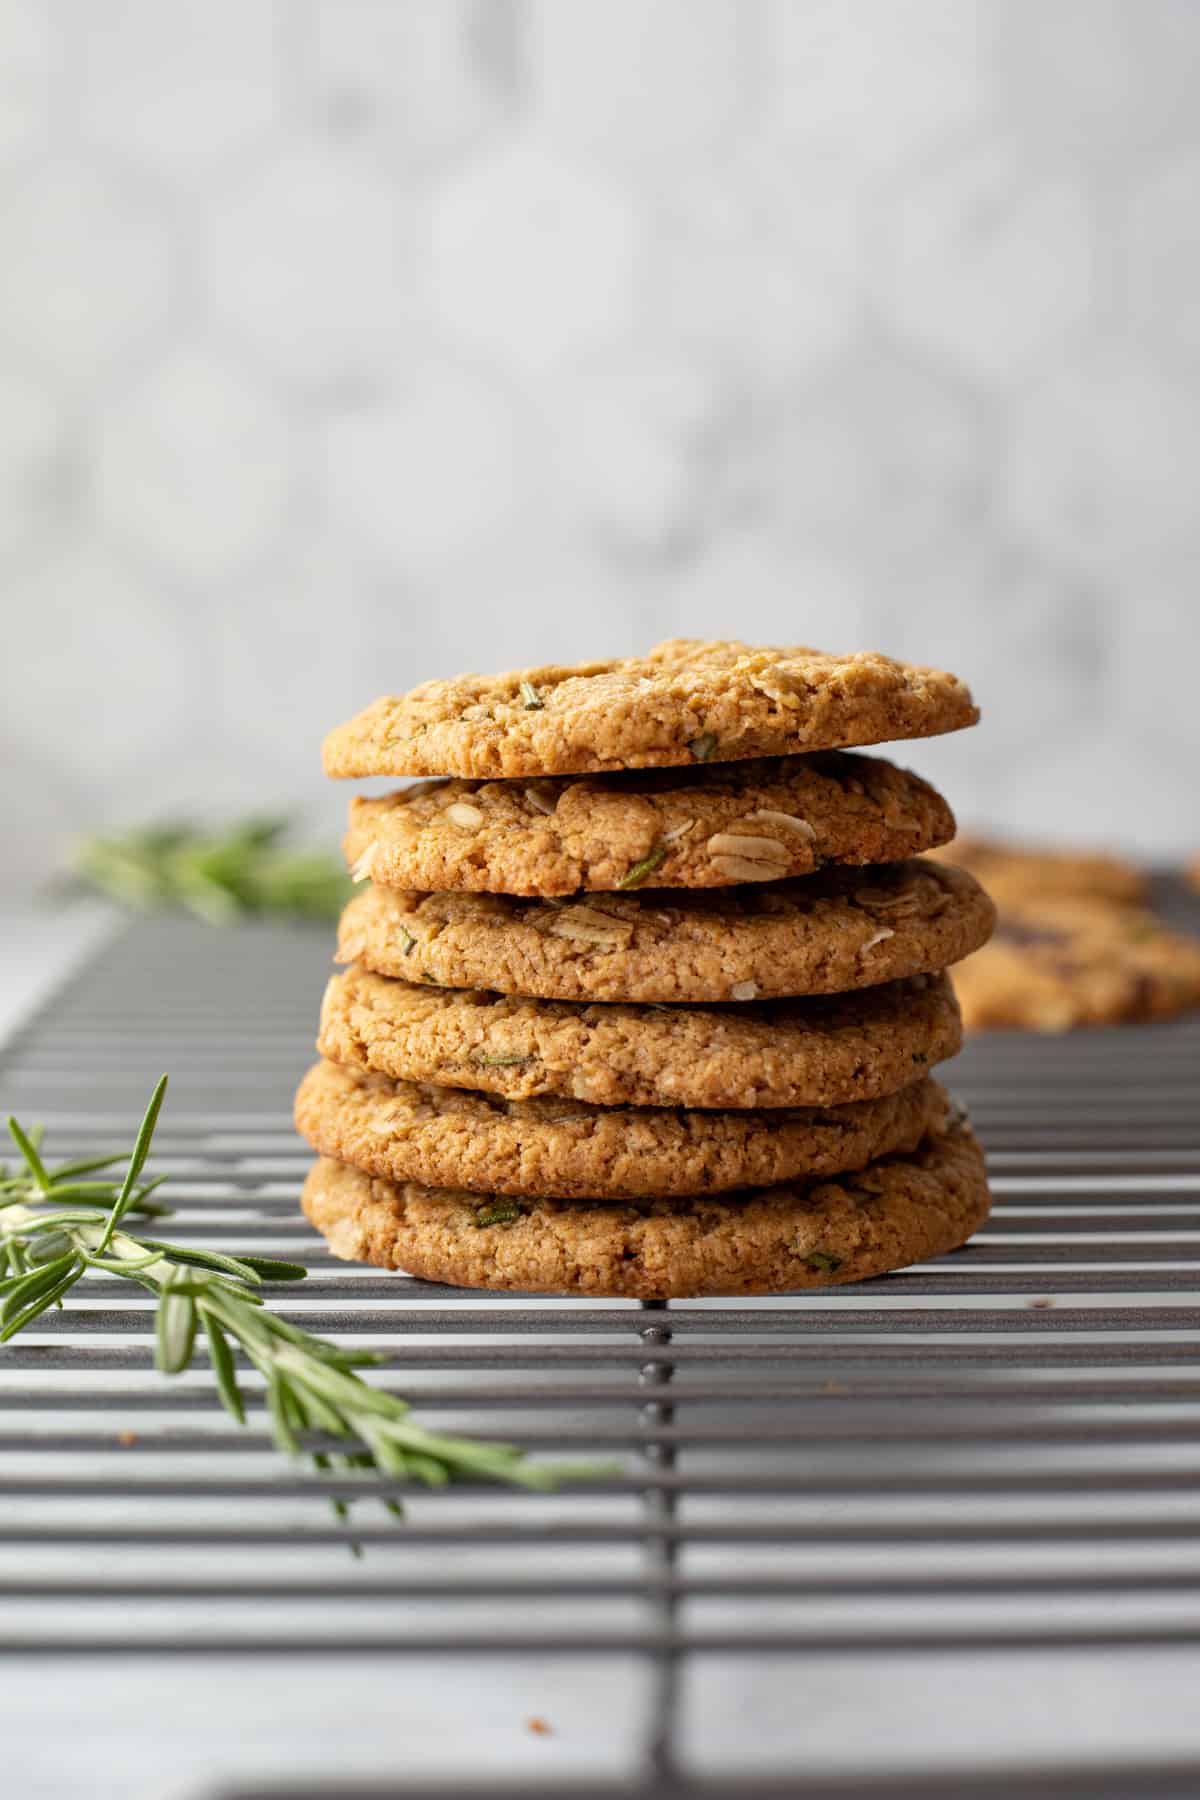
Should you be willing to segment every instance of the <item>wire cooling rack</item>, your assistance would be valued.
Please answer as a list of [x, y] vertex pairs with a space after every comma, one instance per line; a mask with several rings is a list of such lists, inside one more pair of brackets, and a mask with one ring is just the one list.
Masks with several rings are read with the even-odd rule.
[[333, 1262], [296, 1210], [308, 1156], [289, 1127], [290, 1096], [309, 1051], [329, 943], [321, 932], [149, 922], [115, 940], [9, 1045], [0, 1062], [4, 1107], [45, 1123], [52, 1156], [125, 1147], [157, 1073], [172, 1074], [154, 1165], [169, 1172], [173, 1238], [303, 1260], [312, 1276], [272, 1302], [308, 1327], [387, 1349], [381, 1380], [438, 1427], [508, 1436], [554, 1456], [616, 1456], [625, 1473], [546, 1497], [481, 1486], [409, 1495], [401, 1526], [364, 1497], [348, 1532], [321, 1498], [353, 1489], [281, 1465], [257, 1414], [241, 1432], [219, 1412], [205, 1370], [168, 1382], [153, 1373], [151, 1304], [106, 1281], [0, 1354], [0, 1708], [7, 1768], [26, 1768], [23, 1793], [335, 1795], [530, 1791], [664, 1794], [787, 1792], [869, 1795], [1031, 1793], [1127, 1796], [1200, 1792], [1200, 1336], [1200, 1025], [1185, 1023], [1042, 1040], [1013, 1035], [974, 1042], [949, 1074], [989, 1149], [997, 1208], [974, 1244], [943, 1261], [860, 1286], [794, 1298], [647, 1305], [472, 1294]]

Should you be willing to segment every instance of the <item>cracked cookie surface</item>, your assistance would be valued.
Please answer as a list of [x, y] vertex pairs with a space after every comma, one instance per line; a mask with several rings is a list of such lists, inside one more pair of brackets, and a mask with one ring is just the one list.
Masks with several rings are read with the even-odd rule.
[[939, 734], [974, 724], [979, 715], [967, 687], [954, 675], [874, 654], [832, 655], [806, 647], [754, 647], [735, 641], [673, 639], [639, 657], [426, 682], [403, 696], [384, 696], [328, 735], [323, 746], [324, 767], [331, 777], [414, 775], [513, 778], [714, 762], [846, 747]]
[[947, 841], [955, 829], [950, 807], [927, 782], [879, 758], [829, 753], [817, 756], [750, 760], [693, 772], [668, 770], [532, 782], [449, 780], [419, 784], [383, 798], [353, 798], [344, 850], [355, 878], [406, 889], [485, 891], [531, 896], [658, 887], [719, 887], [805, 875], [829, 862], [859, 865], [900, 861]]
[[533, 1000], [481, 990], [443, 990], [376, 974], [357, 965], [331, 979], [324, 996], [317, 1049], [329, 1061], [412, 1081], [489, 1091], [515, 1100], [550, 1094], [599, 1104], [707, 1108], [830, 1106], [893, 1092], [960, 1049], [961, 1025], [949, 978], [941, 972], [846, 995], [716, 1007], [667, 1007]]
[[891, 1095], [832, 1108], [719, 1111], [594, 1106], [580, 1101], [540, 1098], [517, 1102], [488, 1094], [400, 1081], [321, 1062], [308, 1071], [297, 1092], [294, 1122], [316, 1151], [376, 1176], [496, 1194], [592, 1198], [710, 1193], [859, 1168], [877, 1156], [913, 1148], [946, 1117], [944, 1091], [928, 1076]]
[[325, 1235], [333, 1255], [464, 1287], [657, 1299], [795, 1291], [857, 1281], [944, 1254], [965, 1242], [987, 1217], [989, 1197], [982, 1153], [967, 1124], [957, 1120], [929, 1135], [915, 1151], [882, 1159], [848, 1177], [798, 1183], [745, 1194], [593, 1204], [557, 1199], [483, 1201], [477, 1193], [448, 1192], [371, 1177], [326, 1158], [317, 1163], [305, 1181], [302, 1203], [308, 1219]]
[[341, 917], [337, 961], [358, 961], [378, 973], [455, 988], [476, 987], [543, 998], [664, 1003], [743, 1001], [817, 993], [841, 993], [946, 967], [978, 948], [992, 931], [995, 907], [971, 875], [937, 862], [920, 859], [862, 870], [828, 869], [804, 878], [725, 890], [650, 890], [566, 900], [531, 900], [490, 894], [426, 893], [371, 886], [351, 901]]

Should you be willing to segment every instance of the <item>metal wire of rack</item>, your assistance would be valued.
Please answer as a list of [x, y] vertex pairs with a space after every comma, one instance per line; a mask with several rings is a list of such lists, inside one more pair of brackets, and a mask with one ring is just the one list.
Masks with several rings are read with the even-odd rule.
[[[937, 1264], [823, 1295], [654, 1305], [473, 1294], [334, 1262], [298, 1214], [295, 1195], [309, 1155], [289, 1128], [290, 1093], [309, 1055], [325, 940], [311, 931], [148, 923], [117, 937], [8, 1047], [0, 1062], [5, 1108], [44, 1122], [53, 1155], [123, 1146], [159, 1071], [173, 1076], [154, 1166], [171, 1174], [172, 1236], [303, 1260], [311, 1278], [271, 1302], [312, 1329], [367, 1341], [390, 1353], [380, 1378], [436, 1425], [508, 1436], [554, 1455], [617, 1455], [627, 1472], [544, 1497], [480, 1486], [410, 1496], [401, 1526], [371, 1504], [376, 1482], [315, 1478], [281, 1465], [258, 1418], [240, 1432], [220, 1412], [204, 1370], [168, 1383], [153, 1373], [150, 1305], [105, 1281], [0, 1356], [0, 1650], [5, 1669], [154, 1667], [252, 1666], [265, 1684], [285, 1670], [420, 1667], [453, 1687], [455, 1667], [537, 1667], [566, 1706], [573, 1664], [614, 1705], [601, 1665], [631, 1670], [628, 1754], [592, 1765], [564, 1743], [554, 1769], [584, 1783], [619, 1775], [629, 1793], [691, 1794], [702, 1772], [737, 1792], [798, 1791], [801, 1767], [829, 1794], [991, 1793], [1020, 1774], [1026, 1793], [1185, 1793], [1200, 1788], [1200, 1720], [1193, 1705], [1165, 1737], [1151, 1695], [1194, 1681], [1200, 1636], [1200, 1026], [1190, 1023], [1038, 1041], [1015, 1035], [973, 1043], [950, 1075], [989, 1148], [997, 1210], [973, 1245]], [[1098, 1655], [1130, 1701], [1127, 1716], [1102, 1697], [1089, 1722], [1054, 1718], [1006, 1754], [1005, 1694], [1014, 1669], [1055, 1693], [1056, 1667], [1094, 1681]], [[953, 1671], [974, 1724], [966, 1737], [946, 1710], [875, 1746], [855, 1734], [894, 1689], [911, 1709], [928, 1670]], [[324, 1787], [275, 1745], [263, 1767], [298, 1780], [279, 1794], [349, 1794], [353, 1775], [388, 1775], [384, 1746]], [[463, 1741], [402, 1784], [361, 1791], [415, 1794], [423, 1778], [462, 1772]], [[321, 1502], [362, 1488], [349, 1529]], [[705, 1726], [725, 1704], [724, 1737], [707, 1759]], [[236, 1745], [210, 1766], [236, 1786]], [[170, 1698], [153, 1729], [172, 1742]]]

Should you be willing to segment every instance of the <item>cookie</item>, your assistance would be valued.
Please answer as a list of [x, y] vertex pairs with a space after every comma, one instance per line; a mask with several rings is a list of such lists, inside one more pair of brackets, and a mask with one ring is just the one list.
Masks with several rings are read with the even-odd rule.
[[595, 1204], [551, 1198], [519, 1201], [391, 1183], [323, 1159], [309, 1173], [302, 1194], [303, 1209], [337, 1256], [465, 1287], [656, 1299], [798, 1291], [854, 1282], [937, 1257], [963, 1244], [987, 1217], [990, 1204], [982, 1151], [964, 1122], [929, 1136], [914, 1152], [880, 1160], [848, 1177], [797, 1183], [746, 1194]]
[[829, 869], [799, 880], [722, 891], [648, 890], [583, 899], [531, 900], [489, 894], [423, 893], [371, 886], [351, 901], [341, 917], [337, 961], [358, 960], [374, 972], [451, 987], [478, 987], [541, 998], [664, 1003], [709, 1003], [848, 991], [938, 969], [961, 959], [986, 941], [994, 920], [993, 904], [972, 876], [934, 861], [916, 860], [862, 870]]
[[739, 642], [673, 639], [640, 657], [427, 682], [403, 696], [381, 698], [326, 737], [323, 752], [326, 774], [339, 778], [384, 775], [448, 775], [479, 778], [582, 774], [616, 769], [699, 764], [853, 746], [939, 734], [974, 724], [979, 714], [964, 683], [946, 672], [898, 662], [879, 654], [830, 655], [803, 646], [756, 648]]
[[344, 850], [356, 878], [408, 889], [490, 891], [528, 896], [659, 887], [718, 887], [808, 874], [828, 862], [862, 864], [899, 861], [947, 840], [955, 832], [951, 810], [929, 784], [879, 758], [832, 754], [730, 763], [699, 771], [661, 770], [579, 779], [481, 783], [453, 780], [420, 784], [379, 799], [354, 798]]
[[1019, 1028], [1052, 1033], [1083, 1026], [1105, 1025], [1167, 1017], [1200, 1005], [1200, 942], [1167, 930], [1153, 915], [1139, 908], [1066, 898], [1047, 898], [1005, 907], [991, 943], [956, 969], [954, 979], [967, 1029]]
[[513, 1102], [494, 1095], [399, 1081], [320, 1062], [305, 1075], [296, 1096], [295, 1121], [299, 1132], [322, 1154], [388, 1179], [499, 1194], [594, 1198], [712, 1193], [858, 1168], [880, 1155], [913, 1148], [945, 1115], [944, 1091], [928, 1076], [892, 1095], [829, 1109], [692, 1111], [664, 1108], [607, 1108], [552, 1097]]
[[939, 973], [840, 996], [707, 1008], [636, 1006], [533, 1000], [482, 991], [438, 989], [377, 975], [357, 965], [330, 980], [323, 1002], [317, 1048], [329, 1061], [402, 1079], [491, 1092], [516, 1101], [552, 1095], [604, 1105], [715, 1108], [827, 1107], [893, 1092], [960, 1048], [961, 1026], [949, 978]]
[[1054, 897], [1104, 900], [1117, 904], [1135, 904], [1144, 900], [1150, 887], [1145, 872], [1129, 860], [1101, 852], [1058, 851], [1042, 847], [1026, 846], [966, 833], [945, 844], [936, 855], [973, 873], [999, 904]]

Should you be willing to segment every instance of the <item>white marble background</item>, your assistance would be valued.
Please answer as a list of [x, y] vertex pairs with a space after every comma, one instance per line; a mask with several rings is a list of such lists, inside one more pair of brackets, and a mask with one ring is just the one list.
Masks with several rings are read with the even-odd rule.
[[1200, 606], [1200, 5], [1188, 0], [209, 0], [0, 0], [0, 597], [4, 667], [0, 752], [7, 883], [21, 888], [50, 865], [69, 831], [170, 809], [293, 804], [332, 837], [344, 795], [325, 792], [316, 757], [321, 730], [375, 694], [438, 672], [631, 650], [677, 631], [884, 648], [961, 669], [985, 702], [983, 729], [912, 753], [970, 816], [1066, 838], [1098, 835], [1159, 852], [1200, 844]]

